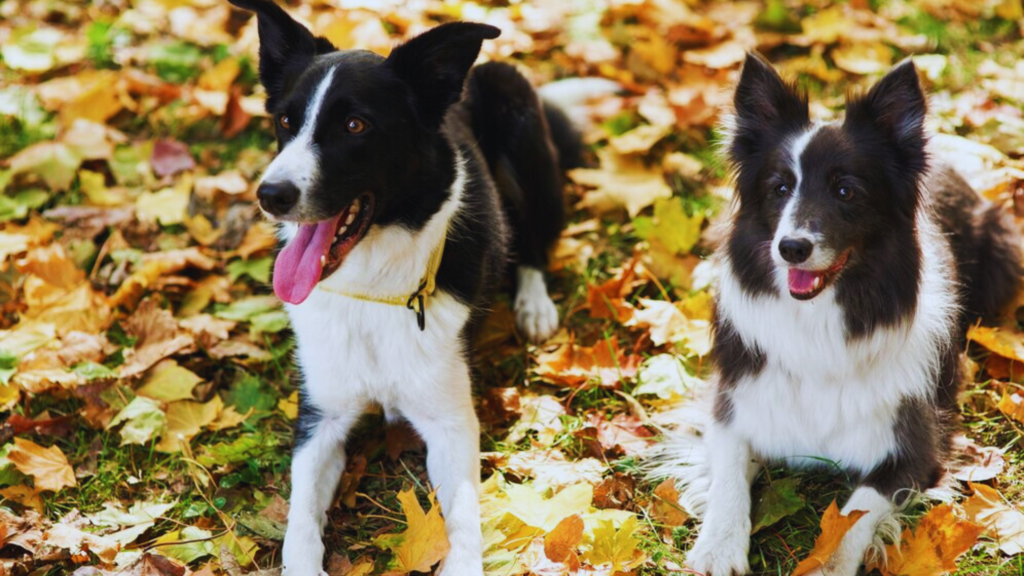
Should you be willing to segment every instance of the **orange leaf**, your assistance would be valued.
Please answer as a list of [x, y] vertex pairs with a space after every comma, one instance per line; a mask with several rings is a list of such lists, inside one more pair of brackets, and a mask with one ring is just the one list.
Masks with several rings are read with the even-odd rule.
[[653, 518], [665, 525], [671, 527], [682, 526], [689, 517], [679, 504], [679, 494], [674, 480], [670, 478], [658, 485], [654, 491], [650, 511]]
[[1012, 418], [1024, 423], [1024, 399], [1018, 394], [1007, 394], [1004, 392], [1003, 396], [997, 406], [1003, 413]]
[[607, 340], [599, 342], [592, 347], [581, 346], [572, 342], [562, 345], [555, 351], [538, 355], [538, 366], [537, 373], [545, 379], [558, 384], [569, 386], [580, 386], [592, 380], [598, 381], [602, 387], [615, 387], [622, 378], [635, 375], [639, 359], [634, 355], [627, 356], [619, 347], [617, 338], [613, 337]]
[[968, 332], [968, 339], [977, 343], [994, 353], [1007, 359], [1024, 362], [1024, 343], [1020, 335], [1005, 329], [977, 326], [972, 326]]
[[565, 562], [575, 555], [576, 549], [582, 541], [584, 525], [580, 515], [573, 515], [565, 518], [558, 523], [555, 528], [544, 537], [544, 551], [547, 558], [555, 562]]
[[56, 446], [45, 448], [26, 439], [14, 438], [15, 447], [10, 451], [8, 458], [20, 472], [34, 477], [36, 491], [44, 490], [57, 491], [68, 486], [73, 486], [77, 484], [74, 472], [60, 448]]
[[639, 259], [635, 257], [612, 278], [599, 285], [588, 285], [587, 296], [587, 303], [590, 309], [590, 317], [595, 318], [610, 318], [620, 321], [628, 320], [632, 313], [632, 308], [624, 299], [633, 289], [634, 280], [636, 276], [636, 265]]
[[886, 547], [887, 566], [874, 565], [868, 569], [878, 568], [884, 576], [938, 576], [956, 570], [956, 558], [971, 548], [977, 540], [984, 527], [969, 521], [957, 518], [949, 504], [943, 504], [930, 509], [913, 532], [909, 529], [904, 530], [899, 545], [890, 545]]
[[791, 576], [800, 576], [811, 572], [825, 565], [838, 548], [844, 536], [862, 516], [868, 512], [858, 510], [852, 511], [847, 517], [841, 514], [834, 499], [823, 515], [821, 522], [822, 532], [816, 540], [815, 545], [809, 556], [800, 562]]

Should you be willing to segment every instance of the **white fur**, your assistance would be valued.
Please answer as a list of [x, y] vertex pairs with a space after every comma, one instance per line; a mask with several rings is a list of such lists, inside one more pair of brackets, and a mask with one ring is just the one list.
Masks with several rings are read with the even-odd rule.
[[[331, 68], [320, 82], [315, 91], [313, 97], [307, 106], [301, 127], [293, 139], [288, 142], [267, 168], [261, 179], [261, 183], [271, 184], [291, 181], [300, 191], [300, 200], [290, 212], [289, 217], [296, 218], [306, 218], [312, 211], [308, 203], [309, 189], [320, 177], [319, 165], [320, 161], [318, 148], [313, 140], [316, 124], [325, 96], [334, 76], [335, 68]], [[267, 214], [268, 218], [274, 219], [273, 215]]]
[[521, 265], [517, 269], [517, 289], [514, 307], [517, 324], [531, 342], [542, 343], [553, 335], [558, 327], [558, 311], [548, 293], [542, 271], [536, 268]]
[[[317, 288], [301, 305], [286, 305], [298, 341], [297, 353], [309, 402], [323, 413], [323, 420], [315, 429], [311, 439], [296, 452], [293, 464], [293, 496], [283, 557], [286, 576], [317, 576], [324, 555], [319, 530], [338, 477], [344, 466], [344, 440], [352, 424], [370, 402], [381, 405], [387, 413], [404, 415], [425, 440], [428, 450], [427, 467], [444, 514], [451, 548], [440, 573], [444, 576], [482, 575], [482, 542], [479, 518], [479, 427], [472, 401], [469, 371], [459, 337], [470, 315], [470, 309], [449, 294], [438, 290], [427, 302], [425, 332], [418, 329], [414, 314], [404, 307], [357, 300]], [[457, 215], [468, 176], [460, 159], [449, 199], [421, 230], [414, 232], [397, 226], [373, 227], [349, 254], [341, 268], [321, 284], [327, 288], [392, 295], [410, 293], [418, 287], [431, 252], [447, 231], [458, 234]], [[284, 225], [280, 234], [287, 238], [294, 234], [295, 225]]]

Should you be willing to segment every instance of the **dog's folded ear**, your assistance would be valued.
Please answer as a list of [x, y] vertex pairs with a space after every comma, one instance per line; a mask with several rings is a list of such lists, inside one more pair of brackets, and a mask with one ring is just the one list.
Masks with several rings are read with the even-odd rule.
[[926, 101], [920, 85], [916, 68], [909, 58], [896, 66], [888, 73], [863, 96], [848, 99], [845, 126], [849, 130], [873, 129], [889, 141], [908, 164], [907, 169], [924, 170], [925, 152], [925, 142], [924, 121], [926, 113]]
[[749, 52], [746, 57], [739, 82], [734, 93], [735, 119], [736, 123], [732, 144], [734, 157], [744, 157], [755, 152], [770, 130], [776, 132], [790, 128], [796, 129], [809, 123], [809, 110], [806, 94], [799, 93], [794, 86], [783, 81], [770, 63], [757, 53]]
[[424, 125], [431, 129], [439, 127], [448, 108], [460, 99], [467, 74], [478, 56], [483, 40], [496, 38], [501, 33], [499, 29], [489, 25], [465, 22], [456, 22], [440, 25], [395, 48], [385, 63], [410, 87], [416, 102], [416, 108]]
[[290, 82], [294, 81], [316, 55], [334, 51], [335, 47], [325, 38], [315, 36], [307, 29], [297, 22], [272, 0], [229, 0], [234, 6], [257, 13], [260, 44], [260, 60], [259, 64], [260, 80], [268, 92], [267, 111], [271, 110], [275, 100], [280, 97]]

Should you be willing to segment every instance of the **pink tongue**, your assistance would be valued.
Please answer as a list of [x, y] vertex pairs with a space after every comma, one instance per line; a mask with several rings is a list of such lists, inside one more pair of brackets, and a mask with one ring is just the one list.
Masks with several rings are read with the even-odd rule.
[[788, 277], [789, 288], [792, 293], [807, 293], [813, 291], [813, 284], [814, 280], [817, 276], [816, 272], [796, 269], [790, 269]]
[[291, 304], [299, 304], [307, 298], [319, 281], [322, 274], [321, 257], [327, 254], [336, 231], [338, 222], [342, 215], [340, 214], [333, 219], [315, 224], [301, 224], [297, 234], [278, 255], [273, 272], [273, 283], [275, 292], [280, 299]]

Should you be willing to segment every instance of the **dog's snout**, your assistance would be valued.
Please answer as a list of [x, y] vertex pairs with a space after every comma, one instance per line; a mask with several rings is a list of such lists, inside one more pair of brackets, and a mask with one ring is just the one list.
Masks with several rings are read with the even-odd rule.
[[788, 262], [795, 264], [803, 263], [810, 257], [813, 250], [813, 245], [811, 241], [803, 238], [798, 238], [784, 237], [779, 244], [779, 251], [781, 256]]
[[286, 214], [295, 206], [298, 201], [300, 193], [299, 189], [289, 182], [278, 182], [272, 183], [264, 182], [259, 187], [257, 191], [257, 197], [262, 208], [267, 212], [275, 216], [280, 216]]

